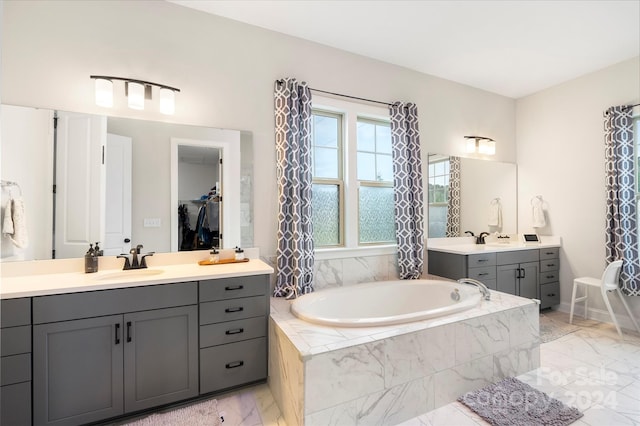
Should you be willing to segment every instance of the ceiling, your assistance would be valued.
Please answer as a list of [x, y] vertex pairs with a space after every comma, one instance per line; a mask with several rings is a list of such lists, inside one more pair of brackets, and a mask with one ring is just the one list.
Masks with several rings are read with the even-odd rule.
[[574, 78], [640, 55], [640, 0], [524, 0], [386, 1], [344, 0], [340, 1], [292, 0], [277, 1], [263, 0], [246, 1], [182, 0], [168, 0], [174, 3], [348, 51], [513, 98], [519, 98]]

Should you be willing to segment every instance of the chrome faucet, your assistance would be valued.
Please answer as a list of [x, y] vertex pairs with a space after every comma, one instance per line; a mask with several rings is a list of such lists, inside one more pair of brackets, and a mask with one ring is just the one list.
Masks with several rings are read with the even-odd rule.
[[471, 284], [477, 286], [485, 301], [486, 300], [490, 300], [491, 298], [489, 289], [487, 288], [485, 284], [477, 280], [469, 278], [463, 278], [456, 281], [461, 284]]
[[[130, 250], [129, 254], [122, 254], [117, 256], [117, 258], [124, 258], [125, 260], [123, 270], [140, 269], [147, 268], [146, 257], [153, 256], [154, 252], [150, 252], [145, 254], [141, 256], [140, 261], [138, 258], [140, 251], [144, 246], [140, 244]], [[130, 261], [129, 256], [132, 256]]]

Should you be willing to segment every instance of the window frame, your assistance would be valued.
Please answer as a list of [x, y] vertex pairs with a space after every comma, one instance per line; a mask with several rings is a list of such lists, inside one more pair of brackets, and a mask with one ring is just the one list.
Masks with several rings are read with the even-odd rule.
[[389, 110], [385, 107], [347, 101], [340, 99], [321, 96], [313, 96], [312, 114], [317, 111], [342, 115], [342, 126], [343, 130], [342, 141], [342, 174], [343, 187], [341, 191], [341, 208], [343, 220], [341, 226], [342, 246], [315, 248], [315, 257], [319, 260], [361, 256], [391, 255], [396, 253], [396, 243], [359, 243], [359, 213], [358, 209], [360, 190], [360, 182], [357, 178], [357, 120], [361, 119], [382, 122], [390, 122]]

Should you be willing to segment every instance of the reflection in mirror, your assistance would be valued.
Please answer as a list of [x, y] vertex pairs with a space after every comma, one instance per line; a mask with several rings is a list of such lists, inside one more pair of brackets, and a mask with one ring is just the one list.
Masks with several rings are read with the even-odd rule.
[[428, 238], [465, 236], [465, 231], [471, 231], [477, 235], [481, 232], [517, 233], [517, 171], [516, 164], [475, 159], [445, 156], [438, 154], [429, 154], [428, 177]]
[[[18, 183], [25, 208], [29, 246], [18, 248], [3, 233], [0, 255], [1, 261], [52, 259], [84, 256], [89, 244], [99, 241], [106, 255], [126, 252], [130, 245], [143, 244], [146, 251], [167, 252], [172, 249], [173, 213], [171, 198], [172, 179], [171, 168], [171, 140], [177, 138], [210, 141], [220, 141], [219, 134], [230, 131], [203, 127], [73, 113], [56, 112], [52, 110], [2, 105], [0, 109], [1, 125], [1, 179]], [[251, 134], [234, 130], [236, 155], [232, 155], [225, 166], [237, 171], [235, 190], [225, 192], [225, 204], [233, 205], [235, 210], [222, 213], [236, 218], [232, 223], [233, 229], [226, 229], [224, 222], [219, 232], [230, 235], [229, 244], [248, 246], [253, 245], [252, 212], [252, 161]], [[13, 195], [3, 189], [1, 219], [5, 219], [6, 202]], [[247, 159], [240, 157], [240, 144], [243, 153], [248, 152]], [[59, 128], [54, 131], [54, 114]], [[177, 233], [177, 201], [175, 211]]]

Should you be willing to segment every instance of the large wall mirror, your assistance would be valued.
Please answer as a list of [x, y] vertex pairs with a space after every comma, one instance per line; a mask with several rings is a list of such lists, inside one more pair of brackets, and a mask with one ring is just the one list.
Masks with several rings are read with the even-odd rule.
[[456, 157], [437, 154], [429, 154], [428, 175], [428, 236], [432, 238], [465, 236], [465, 231], [470, 231], [477, 235], [481, 232], [496, 232], [509, 234], [517, 232], [517, 169], [516, 164], [485, 160]]
[[[182, 250], [179, 215], [179, 200], [196, 213], [205, 204], [195, 202], [205, 198], [221, 204], [211, 204], [208, 213], [214, 217], [213, 206], [219, 207], [217, 231], [211, 229], [212, 245], [228, 247], [253, 245], [253, 225], [252, 184], [253, 176], [251, 135], [247, 132], [32, 108], [1, 105], [1, 130], [2, 220], [10, 198], [20, 198], [24, 201], [28, 246], [20, 248], [3, 233], [1, 247], [1, 261], [56, 259], [82, 257], [90, 244], [99, 240], [106, 256], [126, 252], [131, 245], [144, 244], [144, 251], [167, 252]], [[205, 247], [196, 241], [191, 248], [200, 249]]]

